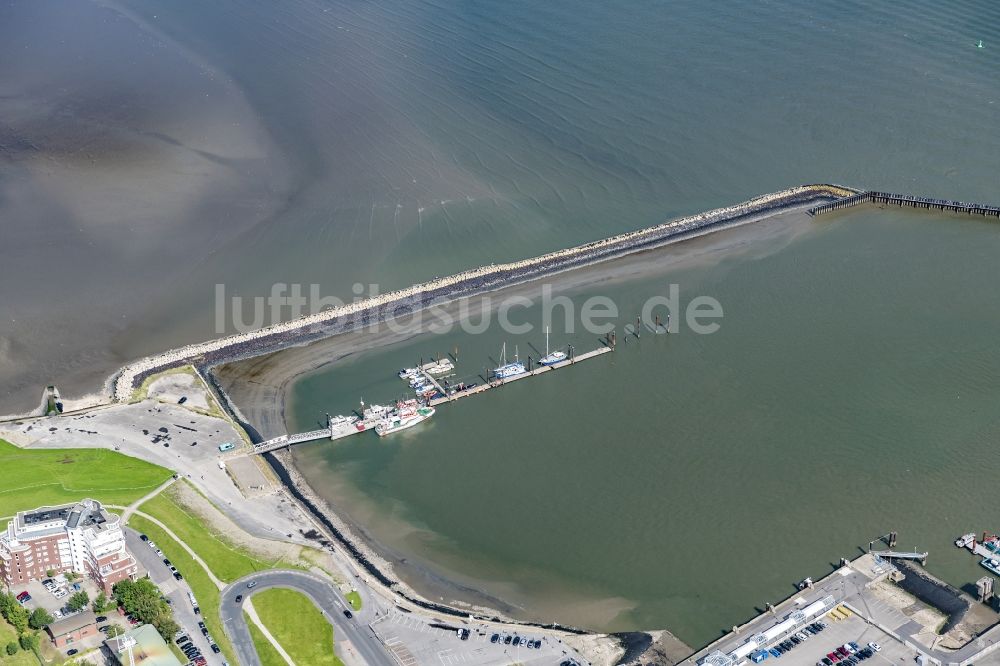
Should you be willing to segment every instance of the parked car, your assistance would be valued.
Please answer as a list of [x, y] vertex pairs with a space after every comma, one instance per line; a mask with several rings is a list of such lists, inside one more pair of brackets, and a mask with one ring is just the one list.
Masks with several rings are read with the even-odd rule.
[[67, 656], [71, 656], [76, 655], [79, 651], [76, 649], [71, 649], [67, 651]]
[[156, 549], [156, 545], [154, 541], [150, 540], [147, 540], [147, 544], [150, 548], [155, 549]]
[[877, 643], [873, 642], [869, 642], [868, 647], [872, 649], [875, 652], [880, 652], [881, 648], [881, 646]]
[[217, 654], [221, 652], [221, 648], [215, 643], [213, 642], [210, 646], [213, 652]]
[[494, 644], [498, 642], [500, 638], [499, 634], [495, 633], [490, 637], [490, 642]]

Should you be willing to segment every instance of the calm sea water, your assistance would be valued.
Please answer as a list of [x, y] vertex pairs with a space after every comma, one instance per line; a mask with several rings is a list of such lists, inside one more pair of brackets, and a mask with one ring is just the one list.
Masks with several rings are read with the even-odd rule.
[[[825, 574], [838, 559], [893, 528], [904, 543], [931, 550], [930, 568], [962, 586], [981, 574], [973, 559], [950, 544], [957, 534], [994, 526], [988, 479], [1000, 472], [995, 452], [1000, 363], [993, 341], [1000, 296], [988, 286], [995, 277], [1000, 230], [996, 223], [889, 211], [864, 211], [805, 224], [798, 232], [704, 257], [697, 264], [626, 282], [592, 286], [575, 293], [577, 303], [594, 294], [608, 295], [620, 305], [619, 332], [649, 296], [666, 293], [669, 282], [681, 285], [681, 296], [712, 295], [725, 307], [722, 328], [713, 335], [643, 336], [594, 361], [442, 407], [429, 423], [380, 441], [374, 434], [296, 448], [295, 456], [311, 484], [398, 553], [532, 610], [529, 615], [611, 630], [665, 626], [697, 646], [759, 607], [791, 593], [796, 580]], [[459, 347], [459, 373], [476, 374], [504, 341], [535, 357], [545, 338], [537, 326], [533, 335], [429, 335], [307, 377], [295, 386], [293, 428], [310, 429], [324, 411], [347, 412], [363, 396], [368, 402], [390, 399], [404, 389], [392, 371], [421, 357]], [[582, 350], [596, 346], [595, 336], [557, 334], [554, 339]], [[537, 307], [524, 321], [540, 321]]]
[[3, 405], [29, 407], [42, 384], [56, 381], [68, 394], [83, 393], [127, 358], [215, 335], [214, 284], [225, 283], [233, 295], [264, 296], [275, 282], [319, 283], [324, 294], [350, 295], [355, 282], [389, 288], [486, 262], [526, 256], [805, 182], [826, 181], [968, 199], [995, 199], [998, 147], [997, 58], [1000, 51], [1000, 7], [987, 1], [949, 3], [763, 2], [753, 4], [678, 2], [425, 2], [360, 3], [335, 0], [180, 2], [137, 0], [126, 5], [138, 24], [104, 4], [22, 1], [0, 8], [1, 107], [7, 120], [0, 147], [0, 272], [5, 316], [0, 319], [0, 375]]
[[[274, 282], [319, 283], [324, 294], [350, 295], [353, 283], [376, 283], [384, 290], [473, 265], [527, 256], [806, 182], [820, 181], [993, 202], [998, 196], [1000, 6], [992, 2], [817, 3], [577, 2], [350, 2], [335, 0], [185, 2], [136, 0], [127, 4], [132, 19], [103, 4], [20, 1], [0, 6], [0, 229], [0, 412], [34, 406], [38, 387], [54, 381], [69, 395], [86, 392], [127, 358], [214, 335], [216, 283], [244, 296], [266, 295]], [[328, 474], [330, 489], [385, 506], [373, 513], [426, 526], [434, 536], [405, 544], [457, 569], [509, 582], [504, 597], [540, 606], [531, 589], [604, 600], [597, 604], [561, 604], [594, 626], [668, 626], [695, 643], [782, 590], [793, 573], [886, 526], [936, 539], [913, 524], [924, 509], [969, 528], [957, 511], [976, 489], [960, 476], [989, 459], [990, 342], [993, 226], [865, 213], [824, 226], [765, 259], [735, 256], [720, 268], [684, 274], [685, 288], [712, 288], [725, 297], [727, 324], [717, 337], [642, 342], [644, 348], [445, 412], [412, 444], [312, 452], [345, 462]], [[330, 392], [294, 416], [304, 423], [384, 375], [382, 359], [343, 378], [309, 379]], [[501, 341], [485, 337], [460, 346], [481, 359]], [[617, 294], [626, 300], [658, 285], [637, 285]], [[394, 367], [417, 351], [383, 359]], [[572, 456], [573, 472], [551, 471]]]

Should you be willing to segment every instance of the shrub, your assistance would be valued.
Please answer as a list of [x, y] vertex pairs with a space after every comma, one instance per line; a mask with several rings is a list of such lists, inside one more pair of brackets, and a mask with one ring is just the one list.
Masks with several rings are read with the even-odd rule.
[[18, 652], [19, 648], [18, 644], [12, 640], [11, 642], [7, 643], [6, 648], [6, 652], [8, 656], [13, 656]]
[[34, 651], [38, 649], [39, 645], [39, 640], [37, 635], [33, 633], [26, 633], [21, 635], [19, 640], [21, 648], [27, 651]]

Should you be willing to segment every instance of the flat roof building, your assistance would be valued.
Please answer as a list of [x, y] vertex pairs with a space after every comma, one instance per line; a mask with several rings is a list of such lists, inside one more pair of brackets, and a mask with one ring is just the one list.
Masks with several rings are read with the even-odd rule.
[[104, 641], [104, 645], [112, 657], [112, 663], [122, 666], [129, 666], [129, 660], [126, 645], [133, 639], [132, 652], [132, 657], [136, 666], [183, 666], [171, 651], [169, 647], [153, 626], [147, 624], [128, 631], [120, 636]]
[[136, 559], [127, 551], [120, 517], [105, 510], [99, 501], [85, 498], [78, 503], [19, 512], [8, 524], [6, 531], [0, 534], [0, 583], [12, 587], [45, 578], [48, 569], [58, 573], [73, 571], [90, 576], [110, 595], [112, 585], [123, 579], [136, 579], [138, 569]]

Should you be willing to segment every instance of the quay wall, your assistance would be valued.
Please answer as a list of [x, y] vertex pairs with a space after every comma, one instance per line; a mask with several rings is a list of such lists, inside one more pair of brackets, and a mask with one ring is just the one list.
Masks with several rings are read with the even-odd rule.
[[138, 360], [125, 366], [108, 381], [112, 400], [127, 402], [146, 376], [191, 361], [204, 370], [223, 363], [247, 358], [306, 343], [415, 311], [432, 304], [494, 290], [570, 269], [654, 248], [668, 243], [737, 225], [749, 223], [786, 210], [814, 203], [825, 203], [858, 194], [858, 190], [835, 185], [817, 184], [790, 188], [736, 204], [520, 261], [484, 266], [391, 292], [260, 329], [174, 349]]

